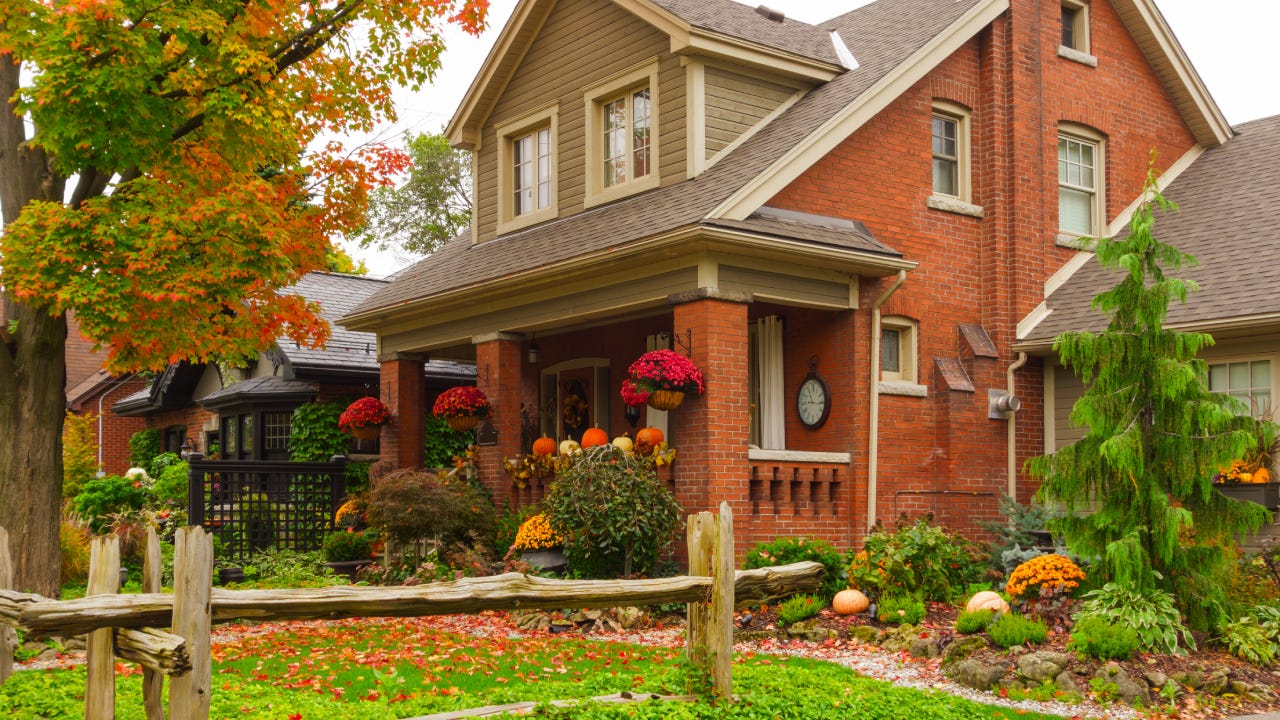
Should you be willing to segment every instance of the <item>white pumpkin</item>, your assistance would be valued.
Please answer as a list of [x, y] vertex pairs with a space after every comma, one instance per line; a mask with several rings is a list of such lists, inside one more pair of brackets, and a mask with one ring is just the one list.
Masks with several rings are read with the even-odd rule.
[[563, 456], [567, 456], [581, 452], [581, 446], [576, 440], [568, 439], [561, 442], [559, 446], [559, 453]]
[[998, 613], [1007, 613], [1011, 610], [1008, 603], [996, 593], [992, 591], [982, 591], [975, 594], [966, 604], [965, 610], [969, 612], [973, 612], [986, 609], [994, 611]]
[[634, 447], [634, 441], [629, 437], [625, 435], [613, 439], [611, 444], [625, 452], [631, 452]]

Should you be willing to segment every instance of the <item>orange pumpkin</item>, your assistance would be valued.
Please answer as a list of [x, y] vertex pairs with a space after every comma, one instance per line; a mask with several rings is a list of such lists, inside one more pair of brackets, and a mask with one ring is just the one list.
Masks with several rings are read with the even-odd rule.
[[866, 595], [859, 591], [854, 589], [847, 589], [839, 592], [835, 595], [832, 601], [832, 606], [836, 613], [843, 615], [848, 615], [866, 611], [869, 607], [870, 603]]
[[659, 429], [655, 427], [645, 427], [638, 431], [636, 437], [636, 442], [642, 446], [655, 447], [663, 442], [664, 438], [663, 432]]
[[1271, 482], [1271, 472], [1266, 468], [1260, 468], [1255, 472], [1253, 474], [1252, 481], [1255, 483], [1261, 483], [1263, 484]]
[[606, 432], [602, 428], [594, 427], [586, 430], [583, 434], [581, 441], [581, 447], [586, 448], [605, 445], [609, 443], [609, 438]]
[[536, 456], [546, 456], [553, 455], [557, 449], [557, 443], [553, 438], [544, 436], [534, 441], [532, 448], [532, 453]]

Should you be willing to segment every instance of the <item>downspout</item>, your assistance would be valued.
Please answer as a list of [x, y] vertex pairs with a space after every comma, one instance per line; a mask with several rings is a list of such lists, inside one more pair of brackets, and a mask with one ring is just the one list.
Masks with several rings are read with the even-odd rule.
[[[1016, 449], [1016, 424], [1017, 410], [1008, 412], [1007, 443], [1007, 494], [1016, 501], [1017, 462]], [[1009, 397], [1015, 397], [1015, 372], [1025, 366], [1029, 359], [1027, 353], [1021, 351], [1016, 359], [1007, 370], [1007, 385], [1006, 390]]]
[[895, 280], [874, 303], [872, 307], [871, 330], [870, 383], [867, 492], [867, 528], [874, 526], [877, 518], [877, 488], [879, 396], [881, 337], [881, 308], [906, 280], [906, 270], [900, 270]]
[[97, 471], [96, 476], [100, 478], [105, 476], [105, 472], [103, 469], [103, 434], [104, 430], [103, 409], [103, 402], [108, 394], [133, 376], [128, 375], [119, 379], [100, 395], [97, 404], [98, 408], [97, 433], [98, 454], [97, 461]]

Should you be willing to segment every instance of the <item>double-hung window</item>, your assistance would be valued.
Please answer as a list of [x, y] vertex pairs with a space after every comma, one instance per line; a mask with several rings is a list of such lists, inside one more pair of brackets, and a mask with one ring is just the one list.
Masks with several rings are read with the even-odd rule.
[[658, 121], [657, 65], [649, 63], [588, 90], [584, 96], [587, 125], [587, 190], [585, 205], [592, 206], [657, 186], [659, 150]]
[[1210, 362], [1209, 367], [1208, 386], [1210, 391], [1229, 395], [1239, 401], [1241, 411], [1248, 413], [1255, 417], [1270, 417], [1272, 413], [1272, 363], [1270, 359], [1244, 359], [1225, 362]]
[[928, 199], [928, 206], [932, 208], [982, 218], [983, 208], [972, 204], [970, 119], [971, 115], [968, 108], [951, 102], [935, 100], [932, 108], [930, 129], [931, 135], [930, 139], [932, 182], [932, 193]]
[[557, 171], [556, 152], [558, 121], [558, 109], [554, 106], [498, 125], [497, 130], [499, 141], [499, 179], [502, 190], [499, 196], [499, 235], [557, 217]]
[[933, 192], [944, 195], [960, 197], [960, 128], [961, 122], [959, 118], [948, 115], [935, 113], [932, 117], [932, 168]]
[[513, 169], [513, 193], [512, 216], [526, 215], [551, 206], [551, 133], [549, 127], [543, 127], [529, 134], [513, 139], [512, 143]]
[[1103, 169], [1103, 144], [1100, 137], [1064, 132], [1058, 136], [1057, 166], [1059, 190], [1059, 231], [1069, 236], [1099, 236], [1104, 226], [1103, 209], [1104, 174]]

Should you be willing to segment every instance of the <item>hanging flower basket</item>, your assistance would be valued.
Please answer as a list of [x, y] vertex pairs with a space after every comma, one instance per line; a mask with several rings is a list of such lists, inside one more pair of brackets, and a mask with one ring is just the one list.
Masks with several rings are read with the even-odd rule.
[[366, 397], [357, 400], [347, 407], [339, 417], [338, 426], [341, 431], [352, 435], [362, 440], [370, 440], [375, 439], [379, 436], [381, 427], [391, 420], [390, 410], [378, 398]]
[[703, 375], [690, 359], [671, 350], [656, 350], [644, 354], [628, 367], [628, 378], [623, 381], [621, 394], [625, 404], [634, 406], [647, 403], [651, 407], [658, 410], [672, 410], [681, 404], [686, 394], [700, 395], [704, 390]]
[[461, 432], [472, 431], [479, 424], [480, 417], [476, 415], [462, 415], [458, 416], [449, 416], [445, 417], [446, 423], [455, 431]]
[[472, 386], [463, 386], [448, 389], [437, 398], [433, 406], [434, 417], [445, 420], [453, 430], [461, 432], [474, 430], [480, 419], [489, 415], [491, 406], [487, 398], [481, 390]]
[[683, 392], [670, 390], [655, 390], [649, 396], [647, 400], [647, 404], [656, 410], [667, 411], [677, 408], [683, 401], [685, 395]]
[[381, 428], [381, 425], [374, 426], [352, 426], [350, 434], [357, 439], [363, 441], [373, 441], [379, 439]]

